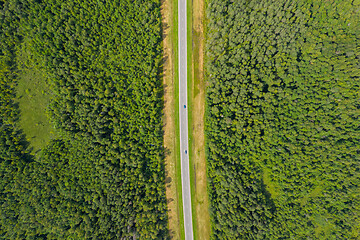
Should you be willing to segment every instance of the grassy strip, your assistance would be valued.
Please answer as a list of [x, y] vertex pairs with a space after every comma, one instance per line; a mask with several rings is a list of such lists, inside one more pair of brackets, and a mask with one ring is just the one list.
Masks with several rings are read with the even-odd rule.
[[166, 188], [168, 211], [169, 232], [172, 239], [181, 239], [181, 235], [184, 230], [182, 227], [183, 223], [182, 212], [180, 203], [182, 202], [181, 193], [181, 184], [179, 187], [179, 177], [181, 178], [181, 171], [179, 175], [180, 163], [178, 144], [178, 106], [176, 103], [178, 102], [178, 94], [176, 88], [176, 84], [178, 84], [177, 59], [176, 43], [177, 37], [177, 26], [175, 16], [177, 16], [176, 5], [174, 5], [174, 1], [168, 0], [164, 0], [162, 4], [163, 30], [164, 58], [164, 92], [165, 108], [164, 113], [165, 117], [164, 128], [164, 145], [167, 151], [165, 160], [166, 178]]
[[195, 193], [196, 195], [195, 182], [196, 177], [195, 174], [195, 166], [193, 149], [192, 145], [194, 138], [192, 130], [192, 124], [193, 120], [192, 111], [193, 104], [192, 99], [193, 94], [191, 82], [192, 83], [193, 64], [192, 66], [193, 56], [193, 37], [192, 30], [193, 22], [192, 15], [193, 5], [192, 0], [188, 0], [187, 3], [187, 77], [187, 91], [188, 93], [187, 98], [188, 104], [190, 111], [188, 111], [188, 118], [189, 148], [189, 159], [190, 181], [191, 197], [192, 215], [192, 219], [194, 239], [197, 239], [198, 233], [198, 227], [196, 213], [196, 208]]
[[[208, 156], [207, 145], [206, 124], [207, 107], [206, 98], [206, 83], [205, 85], [206, 77], [206, 67], [205, 69], [206, 59], [205, 53], [206, 51], [206, 46], [207, 32], [208, 20], [206, 17], [205, 9], [206, 9], [207, 0], [202, 0], [204, 1], [203, 12], [203, 59], [204, 63], [203, 74], [204, 84], [204, 88], [205, 94], [204, 92], [205, 97], [204, 112], [204, 141], [205, 145], [204, 145], [206, 169], [206, 179], [208, 176], [207, 168], [208, 170], [207, 162]], [[212, 237], [211, 215], [210, 217], [210, 203], [208, 187], [208, 181], [206, 181], [206, 190], [207, 206], [208, 210], [207, 214], [208, 222], [207, 227], [209, 231], [209, 239], [211, 235]]]
[[182, 195], [181, 172], [180, 144], [180, 140], [179, 111], [179, 68], [178, 63], [179, 65], [178, 56], [179, 58], [178, 51], [178, 0], [173, 0], [173, 16], [172, 21], [173, 31], [171, 31], [173, 45], [174, 67], [175, 71], [174, 78], [174, 83], [175, 115], [175, 127], [176, 131], [175, 132], [176, 136], [175, 151], [176, 173], [176, 182], [178, 198], [179, 207], [178, 209], [178, 213], [180, 221], [180, 235], [181, 239], [185, 239], [184, 223], [183, 206]]
[[193, 106], [192, 109], [192, 119], [190, 124], [192, 137], [192, 139], [194, 170], [196, 171], [194, 184], [195, 190], [195, 199], [193, 199], [195, 213], [197, 234], [196, 237], [199, 240], [206, 240], [210, 238], [211, 227], [210, 225], [209, 206], [207, 190], [206, 164], [205, 151], [204, 115], [205, 113], [205, 82], [203, 76], [204, 58], [203, 60], [204, 48], [203, 24], [204, 20], [204, 1], [200, 0], [200, 1], [193, 2], [192, 11], [192, 68], [192, 88], [191, 101]]
[[203, 31], [204, 15], [204, 0], [192, 2], [188, 4], [188, 60], [189, 81], [188, 88], [189, 95], [188, 98], [191, 109], [189, 116], [189, 127], [190, 147], [192, 150], [190, 154], [191, 175], [193, 220], [195, 239], [201, 240], [210, 238], [211, 229], [209, 211], [209, 206], [207, 190], [206, 162], [205, 151], [204, 117], [205, 109], [205, 83], [203, 77], [203, 67], [204, 61], [203, 57], [204, 37]]

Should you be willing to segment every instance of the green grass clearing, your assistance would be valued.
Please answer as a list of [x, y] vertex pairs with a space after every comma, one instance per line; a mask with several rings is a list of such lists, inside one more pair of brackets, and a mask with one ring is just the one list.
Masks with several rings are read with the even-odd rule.
[[46, 77], [44, 73], [39, 66], [36, 65], [31, 59], [31, 54], [27, 47], [27, 43], [25, 40], [17, 54], [18, 75], [17, 82], [17, 99], [20, 111], [20, 116], [19, 123], [25, 134], [30, 144], [30, 148], [35, 155], [43, 148], [44, 148], [49, 141], [56, 136], [54, 127], [50, 122], [46, 114], [46, 109], [50, 100], [50, 93], [47, 86]]

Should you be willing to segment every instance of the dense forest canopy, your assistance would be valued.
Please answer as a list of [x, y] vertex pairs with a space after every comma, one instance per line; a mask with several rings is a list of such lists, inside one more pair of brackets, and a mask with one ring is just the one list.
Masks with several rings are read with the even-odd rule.
[[[160, 75], [161, 65], [161, 26], [160, 1], [154, 0], [89, 1], [27, 0], [0, 1], [0, 36], [1, 40], [0, 73], [1, 80], [0, 85], [0, 150], [1, 175], [0, 194], [0, 238], [5, 239], [164, 239], [168, 237], [163, 158], [164, 153], [162, 130], [162, 88]], [[41, 152], [39, 157], [34, 157], [27, 149], [28, 144], [17, 123], [20, 114], [16, 102], [17, 63], [15, 57], [20, 44], [26, 39], [35, 59], [48, 75], [47, 85], [52, 95], [48, 113], [58, 132], [58, 138], [51, 140]]]
[[206, 61], [207, 91], [206, 133], [207, 141], [207, 158], [213, 239], [358, 239], [360, 231], [360, 131], [359, 126], [360, 104], [360, 2], [341, 0], [322, 1], [318, 0], [281, 0], [277, 1], [265, 0], [233, 1], [226, 0], [208, 0], [206, 5], [207, 27]]

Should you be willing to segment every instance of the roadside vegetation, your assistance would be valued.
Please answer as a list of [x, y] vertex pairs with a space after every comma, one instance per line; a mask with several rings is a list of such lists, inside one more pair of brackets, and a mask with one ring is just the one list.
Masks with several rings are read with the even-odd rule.
[[208, 189], [211, 208], [212, 239], [358, 239], [360, 231], [360, 204], [359, 200], [360, 174], [359, 150], [360, 136], [359, 125], [360, 73], [359, 69], [360, 51], [360, 2], [336, 0], [327, 1], [313, 0], [309, 1], [263, 0], [237, 1], [207, 0], [206, 5], [207, 26], [206, 61], [206, 80], [207, 84], [206, 109], [207, 170], [209, 181]]
[[[55, 1], [12, 0], [0, 2], [0, 36], [1, 40], [0, 65], [1, 88], [0, 123], [0, 206], [0, 239], [165, 239], [169, 237], [165, 185], [163, 126], [163, 88], [161, 74], [162, 49], [160, 1]], [[21, 51], [17, 51], [26, 39], [37, 68], [23, 70]], [[48, 140], [41, 142], [31, 140], [46, 132], [42, 138]], [[56, 134], [52, 138], [50, 130], [56, 128]], [[51, 123], [45, 121], [45, 109]], [[31, 145], [38, 151], [35, 158]], [[36, 125], [47, 125], [40, 131]], [[32, 105], [39, 105], [36, 110]], [[35, 124], [36, 130], [31, 130]]]
[[189, 48], [188, 55], [189, 55], [188, 78], [189, 113], [189, 125], [190, 149], [191, 147], [190, 156], [192, 189], [193, 223], [195, 239], [201, 240], [202, 239], [206, 240], [210, 238], [210, 226], [209, 205], [207, 193], [206, 161], [205, 154], [204, 114], [205, 112], [205, 83], [203, 75], [204, 73], [204, 24], [204, 0], [188, 2], [188, 33], [189, 37], [188, 44]]
[[177, 18], [178, 14], [177, 9], [178, 5], [177, 1], [171, 0], [166, 0], [162, 2], [163, 41], [164, 57], [163, 73], [164, 83], [164, 143], [165, 153], [166, 192], [168, 211], [169, 232], [170, 238], [175, 240], [184, 238], [184, 228], [181, 183], [181, 169], [179, 143], [179, 125], [178, 108], [179, 104], [178, 99], [178, 55], [177, 51], [178, 47], [177, 42], [178, 38], [177, 25]]

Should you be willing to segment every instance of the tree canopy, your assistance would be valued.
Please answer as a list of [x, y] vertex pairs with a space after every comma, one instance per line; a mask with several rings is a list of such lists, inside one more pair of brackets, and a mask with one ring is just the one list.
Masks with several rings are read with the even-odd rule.
[[[164, 156], [162, 126], [162, 83], [160, 74], [161, 66], [161, 26], [160, 1], [154, 0], [96, 1], [12, 0], [1, 2], [1, 59], [0, 154], [1, 166], [1, 189], [0, 202], [1, 206], [0, 235], [2, 239], [168, 239], [164, 173]], [[17, 68], [15, 58], [16, 48], [25, 37], [29, 42], [35, 58], [48, 75], [47, 86], [53, 95], [47, 111], [59, 134], [58, 138], [51, 141], [42, 151], [38, 158], [27, 152], [27, 144], [16, 122], [19, 115], [16, 105], [16, 93], [13, 87], [16, 83]]]
[[360, 221], [359, 186], [360, 182], [359, 147], [360, 133], [359, 129], [360, 99], [359, 84], [360, 4], [356, 1], [285, 0], [277, 1], [258, 0], [242, 1], [209, 0], [206, 7], [207, 25], [206, 61], [207, 91], [206, 122], [207, 158], [213, 239], [308, 239], [355, 239], [359, 237]]

